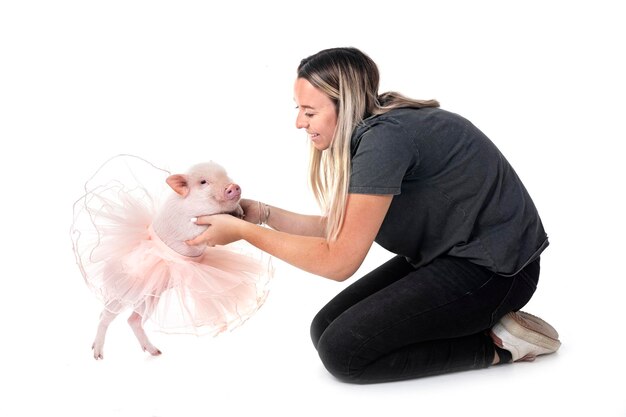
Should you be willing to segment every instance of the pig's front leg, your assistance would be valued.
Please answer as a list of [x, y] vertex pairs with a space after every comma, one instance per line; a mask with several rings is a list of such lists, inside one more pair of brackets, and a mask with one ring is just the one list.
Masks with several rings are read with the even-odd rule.
[[153, 356], [161, 355], [162, 352], [153, 345], [149, 340], [142, 325], [142, 319], [141, 315], [134, 311], [128, 319], [129, 324], [137, 338], [141, 346], [144, 351], [148, 351]]
[[237, 208], [233, 211], [228, 214], [230, 214], [241, 219], [245, 218], [244, 217], [244, 211], [240, 205], [237, 205]]

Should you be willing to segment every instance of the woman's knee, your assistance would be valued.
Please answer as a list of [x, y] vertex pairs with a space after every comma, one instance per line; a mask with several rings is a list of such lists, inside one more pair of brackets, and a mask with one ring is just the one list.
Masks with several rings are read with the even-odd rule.
[[358, 346], [358, 342], [349, 331], [344, 331], [334, 328], [336, 326], [329, 326], [320, 336], [316, 347], [322, 363], [329, 373], [344, 382], [358, 382], [358, 376], [360, 372], [354, 359], [359, 350]]
[[315, 348], [318, 349], [318, 345], [321, 337], [323, 333], [326, 329], [330, 323], [325, 314], [323, 309], [322, 311], [318, 312], [316, 316], [313, 319], [310, 326], [310, 334], [312, 342]]

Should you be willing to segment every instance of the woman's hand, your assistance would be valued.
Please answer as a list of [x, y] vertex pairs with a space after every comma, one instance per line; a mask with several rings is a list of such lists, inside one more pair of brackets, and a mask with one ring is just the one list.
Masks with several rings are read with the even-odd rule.
[[203, 244], [207, 244], [208, 246], [225, 245], [242, 239], [241, 228], [243, 221], [231, 215], [225, 214], [215, 214], [217, 215], [204, 216], [198, 217], [195, 223], [199, 225], [208, 225], [208, 227], [202, 234], [191, 240], [185, 242], [191, 246]]

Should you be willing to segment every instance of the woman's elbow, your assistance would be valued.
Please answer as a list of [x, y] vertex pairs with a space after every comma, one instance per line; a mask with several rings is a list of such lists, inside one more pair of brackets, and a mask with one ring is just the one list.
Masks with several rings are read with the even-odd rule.
[[358, 268], [347, 266], [339, 266], [341, 267], [334, 268], [330, 270], [325, 271], [322, 275], [323, 277], [339, 282], [345, 281], [351, 277], [355, 274]]
[[338, 274], [332, 273], [334, 274], [324, 274], [323, 277], [334, 281], [341, 282], [346, 281], [351, 275], [342, 274]]
[[354, 252], [336, 251], [335, 253], [331, 250], [331, 254], [325, 260], [321, 260], [318, 264], [322, 269], [319, 274], [324, 277], [336, 281], [341, 282], [345, 281], [354, 275], [360, 267], [365, 258], [367, 252], [363, 253]]

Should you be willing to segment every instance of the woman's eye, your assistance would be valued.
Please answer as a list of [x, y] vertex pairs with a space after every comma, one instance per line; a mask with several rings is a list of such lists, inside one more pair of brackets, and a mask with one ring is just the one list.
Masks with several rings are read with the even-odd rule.
[[[309, 118], [315, 115], [313, 114], [315, 113], [305, 112], [303, 113], [305, 117], [309, 117]], [[296, 106], [295, 109], [300, 110], [300, 107], [298, 106]]]

